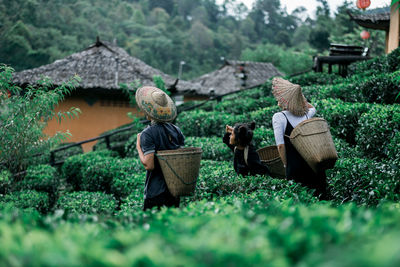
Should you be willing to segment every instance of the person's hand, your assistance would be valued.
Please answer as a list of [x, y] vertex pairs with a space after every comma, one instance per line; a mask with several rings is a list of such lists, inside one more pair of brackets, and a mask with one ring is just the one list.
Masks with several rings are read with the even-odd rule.
[[138, 133], [137, 136], [137, 138], [136, 147], [138, 151], [141, 147], [140, 146], [140, 137], [141, 133]]
[[233, 127], [232, 127], [228, 125], [226, 125], [226, 132], [228, 133], [232, 133], [233, 131]]

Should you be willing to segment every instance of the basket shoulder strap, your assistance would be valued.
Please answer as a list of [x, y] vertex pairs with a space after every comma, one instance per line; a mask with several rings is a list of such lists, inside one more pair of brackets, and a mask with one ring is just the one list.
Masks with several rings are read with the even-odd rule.
[[[288, 124], [289, 122], [289, 121], [285, 113], [283, 112], [281, 112], [285, 117], [287, 121]], [[286, 137], [290, 138], [288, 135], [284, 134], [285, 137], [286, 135]], [[287, 126], [286, 125], [286, 127], [287, 127]]]
[[244, 150], [244, 159], [247, 166], [248, 166], [248, 158], [249, 150], [249, 146], [246, 146]]

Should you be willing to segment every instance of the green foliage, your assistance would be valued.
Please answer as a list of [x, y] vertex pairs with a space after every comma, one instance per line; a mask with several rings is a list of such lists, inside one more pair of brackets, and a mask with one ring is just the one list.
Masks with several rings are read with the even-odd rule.
[[327, 98], [337, 98], [347, 102], [355, 102], [378, 103], [391, 104], [400, 102], [400, 99], [395, 100], [398, 93], [398, 83], [395, 76], [391, 73], [385, 73], [381, 74], [377, 71], [372, 74], [367, 76], [361, 75], [355, 75], [345, 79], [340, 83], [329, 85], [309, 86], [302, 89], [307, 97], [322, 99]]
[[11, 184], [11, 180], [12, 174], [7, 170], [4, 170], [0, 171], [0, 195], [2, 194], [6, 194], [8, 191]]
[[57, 202], [56, 207], [57, 209], [61, 209], [65, 212], [67, 217], [72, 216], [78, 214], [91, 214], [112, 215], [116, 207], [116, 201], [113, 196], [104, 193], [98, 192], [89, 192], [81, 191], [77, 192], [67, 193], [60, 197]]
[[388, 201], [399, 201], [400, 185], [400, 181], [397, 179], [400, 173], [398, 169], [394, 169], [391, 165], [383, 163], [379, 163], [372, 160], [353, 157], [355, 158], [339, 158], [334, 169], [328, 171], [328, 178], [331, 194], [334, 201], [341, 203], [348, 201], [354, 202], [358, 204], [376, 205], [385, 200]]
[[[136, 137], [139, 132], [145, 127], [143, 123], [141, 123], [139, 118], [134, 117], [133, 122], [126, 125], [123, 125], [115, 129], [103, 133], [100, 135], [105, 135], [120, 129], [128, 127], [132, 127], [130, 129], [113, 135], [109, 137], [110, 145], [110, 149], [118, 153], [122, 157], [132, 157], [130, 149], [132, 144], [131, 141], [132, 139], [134, 145], [133, 149], [136, 149]], [[104, 138], [101, 138], [96, 144], [93, 149], [96, 150], [101, 150], [108, 149], [106, 142]]]
[[[28, 86], [25, 90], [12, 84], [12, 77], [13, 69], [2, 65], [0, 69], [0, 154], [1, 152], [0, 165], [4, 166], [15, 174], [25, 170], [30, 164], [34, 163], [37, 159], [36, 155], [48, 151], [53, 145], [58, 143], [68, 137], [68, 133], [60, 133], [51, 138], [44, 135], [43, 130], [49, 120], [53, 118], [65, 118], [65, 114], [71, 118], [77, 115], [80, 110], [73, 108], [67, 113], [55, 113], [54, 109], [57, 104], [76, 87], [79, 79], [75, 77], [68, 82], [54, 89], [51, 81], [47, 80], [39, 81], [40, 86], [36, 87]], [[11, 97], [7, 99], [8, 90], [12, 93]]]
[[233, 158], [233, 154], [231, 150], [227, 145], [222, 142], [222, 136], [219, 137], [214, 136], [210, 137], [185, 137], [185, 147], [201, 147], [203, 151], [202, 156], [202, 160], [218, 160], [216, 161], [230, 160]]
[[154, 77], [153, 75], [153, 81], [156, 87], [160, 89], [166, 93], [167, 95], [171, 95], [171, 92], [167, 90], [166, 86], [165, 88], [165, 83], [162, 78], [163, 77], [159, 76], [155, 75]]
[[363, 114], [359, 120], [359, 129], [356, 134], [356, 141], [357, 145], [367, 158], [386, 158], [390, 150], [394, 150], [390, 146], [396, 144], [391, 144], [391, 142], [395, 136], [400, 130], [400, 105], [373, 105], [369, 111]]
[[335, 84], [342, 82], [343, 78], [340, 76], [336, 74], [332, 73], [332, 74], [320, 72], [315, 72], [311, 71], [304, 74], [288, 78], [289, 81], [295, 84], [298, 84], [302, 86], [324, 85], [328, 85]]
[[240, 122], [245, 122], [247, 121], [244, 116], [238, 115], [232, 115], [220, 112], [208, 112], [200, 110], [191, 111], [179, 114], [176, 121], [176, 125], [180, 127], [181, 130], [185, 136], [221, 136], [224, 134], [226, 125], [233, 125]]
[[317, 100], [311, 101], [316, 108], [317, 114], [326, 119], [330, 127], [332, 135], [342, 138], [348, 143], [352, 145], [356, 145], [355, 136], [359, 126], [358, 123], [360, 117], [371, 108], [371, 104], [363, 103], [352, 103], [344, 102], [339, 99], [324, 99], [322, 100]]
[[267, 107], [251, 112], [249, 115], [248, 113], [249, 121], [255, 121], [256, 123], [256, 127], [265, 126], [263, 127], [272, 129], [272, 118], [275, 113], [281, 111], [281, 109], [277, 106], [279, 105], [273, 105], [275, 106]]
[[57, 189], [59, 182], [57, 175], [57, 170], [53, 167], [49, 165], [38, 165], [34, 166], [30, 166], [27, 168], [26, 175], [22, 181], [16, 184], [17, 188], [34, 190], [39, 191], [43, 191], [49, 193], [55, 193]]
[[72, 156], [65, 161], [61, 168], [61, 171], [67, 182], [71, 184], [75, 190], [81, 190], [83, 185], [83, 180], [85, 179], [83, 171], [87, 169], [92, 165], [97, 162], [112, 161], [114, 156], [116, 156], [116, 153], [111, 151], [105, 150], [90, 152], [84, 154]]
[[235, 115], [240, 115], [244, 114], [261, 109], [262, 108], [271, 106], [276, 105], [276, 100], [272, 97], [268, 97], [254, 98], [244, 97], [240, 95], [234, 95], [236, 96], [218, 103], [214, 106], [213, 110], [230, 114]]
[[41, 213], [45, 213], [49, 211], [49, 199], [47, 193], [43, 192], [39, 192], [32, 190], [26, 190], [22, 191], [16, 191], [4, 196], [0, 196], [0, 202], [5, 203], [11, 203], [14, 207], [24, 209], [29, 209], [33, 208], [41, 212]]

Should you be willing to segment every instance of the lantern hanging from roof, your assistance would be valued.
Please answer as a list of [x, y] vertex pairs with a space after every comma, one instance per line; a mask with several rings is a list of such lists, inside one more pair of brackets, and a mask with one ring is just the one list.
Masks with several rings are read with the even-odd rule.
[[360, 34], [361, 38], [364, 40], [368, 39], [370, 37], [370, 33], [367, 31], [363, 30]]
[[356, 5], [359, 8], [364, 10], [370, 6], [371, 2], [370, 0], [357, 0]]

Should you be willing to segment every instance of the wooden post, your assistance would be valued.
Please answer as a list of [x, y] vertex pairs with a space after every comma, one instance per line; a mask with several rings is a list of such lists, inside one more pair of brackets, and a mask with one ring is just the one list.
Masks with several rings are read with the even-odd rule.
[[389, 36], [389, 32], [387, 29], [385, 32], [385, 53], [388, 54], [388, 50]]
[[389, 31], [388, 46], [387, 53], [389, 53], [395, 49], [398, 48], [399, 44], [400, 28], [400, 16], [398, 8], [398, 2], [391, 7], [390, 18], [390, 26]]

